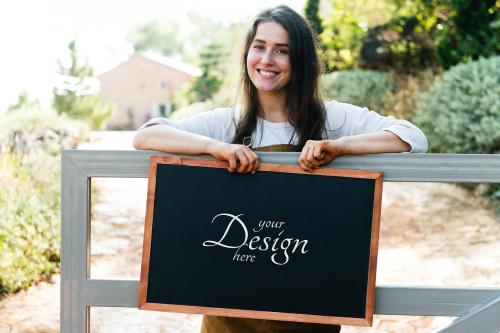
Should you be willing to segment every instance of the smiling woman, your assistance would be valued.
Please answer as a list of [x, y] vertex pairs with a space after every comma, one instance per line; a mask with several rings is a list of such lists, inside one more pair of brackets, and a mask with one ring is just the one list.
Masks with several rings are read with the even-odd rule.
[[[321, 72], [314, 35], [307, 22], [298, 13], [286, 6], [280, 6], [263, 11], [257, 15], [246, 35], [241, 58], [241, 81], [240, 104], [233, 108], [221, 108], [179, 121], [160, 118], [152, 119], [138, 130], [134, 139], [135, 149], [152, 149], [181, 154], [210, 154], [217, 158], [228, 162], [229, 172], [254, 173], [259, 169], [259, 157], [255, 151], [293, 151], [300, 152], [298, 163], [303, 170], [310, 171], [332, 161], [335, 157], [345, 154], [361, 154], [391, 152], [426, 152], [427, 142], [425, 135], [410, 122], [382, 116], [365, 108], [334, 101], [323, 101], [319, 93], [319, 80]], [[202, 333], [259, 332], [339, 332], [341, 326], [206, 316], [203, 322]]]

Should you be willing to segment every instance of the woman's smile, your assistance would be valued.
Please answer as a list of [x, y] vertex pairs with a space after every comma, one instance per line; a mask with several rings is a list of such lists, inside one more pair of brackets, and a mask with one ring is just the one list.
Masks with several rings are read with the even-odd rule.
[[279, 72], [266, 70], [262, 69], [257, 69], [257, 71], [263, 79], [270, 80], [272, 80], [276, 78], [279, 74]]

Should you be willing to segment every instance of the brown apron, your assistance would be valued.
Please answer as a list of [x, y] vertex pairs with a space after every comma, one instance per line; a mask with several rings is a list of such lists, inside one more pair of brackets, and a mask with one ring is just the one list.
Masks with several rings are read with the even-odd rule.
[[[213, 316], [204, 316], [202, 323], [201, 333], [336, 333], [340, 332], [341, 326], [337, 325], [315, 324], [284, 321], [267, 320]], [[254, 151], [294, 152], [300, 151], [296, 146], [283, 144], [263, 147], [253, 148]]]

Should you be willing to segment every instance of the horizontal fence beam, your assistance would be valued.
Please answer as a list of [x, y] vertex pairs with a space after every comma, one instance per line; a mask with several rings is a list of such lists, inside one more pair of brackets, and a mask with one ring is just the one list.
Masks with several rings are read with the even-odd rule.
[[[470, 289], [462, 288], [432, 287], [411, 287], [377, 286], [376, 293], [375, 313], [383, 315], [402, 315], [459, 316], [468, 311], [473, 307], [480, 306], [493, 298], [500, 297], [500, 288], [474, 288]], [[87, 306], [108, 307], [128, 307], [137, 308], [138, 300], [139, 280], [105, 280], [89, 279], [86, 283], [87, 297], [86, 302]]]
[[[382, 154], [358, 156], [343, 156], [334, 160], [327, 167], [351, 169], [375, 170], [384, 172], [384, 181], [421, 182], [460, 182], [483, 183], [500, 183], [500, 154], [481, 155], [473, 154], [420, 154], [398, 153], [396, 154]], [[147, 177], [149, 159], [150, 155], [173, 155], [156, 151], [147, 150], [139, 151], [125, 151], [67, 150], [62, 153], [68, 157], [89, 177], [138, 178], [143, 178]], [[296, 164], [300, 153], [287, 153], [259, 152], [260, 160], [265, 163], [290, 164]], [[203, 155], [198, 157], [209, 158], [213, 157]]]

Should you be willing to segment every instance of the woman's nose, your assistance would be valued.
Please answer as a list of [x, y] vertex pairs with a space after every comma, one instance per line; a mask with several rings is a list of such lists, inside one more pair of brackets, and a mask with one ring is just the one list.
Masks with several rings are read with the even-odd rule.
[[266, 64], [272, 64], [273, 60], [273, 55], [272, 51], [265, 51], [261, 59], [261, 63]]

